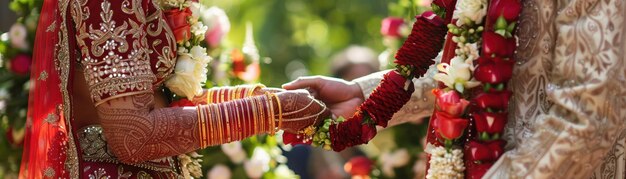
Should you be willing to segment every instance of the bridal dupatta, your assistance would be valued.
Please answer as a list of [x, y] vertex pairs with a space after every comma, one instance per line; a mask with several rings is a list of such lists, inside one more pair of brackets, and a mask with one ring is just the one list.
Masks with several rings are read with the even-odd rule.
[[68, 19], [68, 8], [69, 0], [44, 0], [36, 34], [31, 74], [31, 82], [32, 86], [29, 95], [28, 111], [24, 147], [19, 177], [24, 178], [78, 178], [78, 158], [70, 124], [71, 116], [71, 103], [69, 90], [71, 86], [71, 61], [73, 54], [69, 52], [75, 40], [68, 40], [68, 30], [74, 31], [67, 26], [72, 24]]

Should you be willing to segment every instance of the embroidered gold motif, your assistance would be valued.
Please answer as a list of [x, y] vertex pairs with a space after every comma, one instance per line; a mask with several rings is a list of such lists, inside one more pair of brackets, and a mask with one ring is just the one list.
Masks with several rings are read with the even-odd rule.
[[45, 174], [43, 175], [47, 177], [50, 178], [54, 177], [56, 172], [50, 167], [49, 167], [45, 169], [43, 173]]
[[56, 27], [56, 20], [54, 21], [47, 27], [46, 32], [53, 32]]
[[42, 71], [39, 75], [38, 80], [43, 81], [45, 81], [48, 77], [48, 73], [46, 71]]
[[[69, 92], [67, 88], [69, 83], [70, 63], [67, 19], [67, 8], [70, 2], [69, 0], [59, 0], [58, 3], [59, 8], [58, 10], [61, 21], [59, 25], [58, 36], [59, 40], [55, 47], [55, 57], [56, 55], [55, 64], [61, 81], [60, 88], [63, 98], [63, 103], [62, 107], [63, 114], [71, 114], [71, 102], [69, 96]], [[69, 178], [78, 178], [79, 175], [77, 149], [74, 140], [72, 129], [71, 120], [64, 120], [68, 131], [66, 135], [68, 138], [67, 143], [68, 147], [66, 152], [65, 167], [69, 174]]]
[[92, 173], [94, 174], [89, 174], [89, 179], [109, 179], [110, 177], [111, 176], [107, 176], [106, 170], [103, 169], [103, 168], [99, 168]]
[[121, 166], [118, 166], [118, 179], [127, 179], [131, 177], [132, 176], [132, 172], [124, 172], [124, 170], [123, 166], [119, 165]]
[[51, 113], [49, 114], [48, 114], [44, 121], [45, 121], [50, 124], [55, 124], [59, 121], [59, 117], [55, 114]]
[[152, 179], [152, 178], [149, 174], [144, 171], [140, 171], [139, 173], [138, 171], [137, 178], [140, 179]]

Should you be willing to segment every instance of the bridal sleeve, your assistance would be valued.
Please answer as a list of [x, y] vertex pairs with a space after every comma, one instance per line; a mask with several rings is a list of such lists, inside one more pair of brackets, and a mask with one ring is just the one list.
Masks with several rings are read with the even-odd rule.
[[[547, 12], [549, 17], [540, 17], [552, 25], [553, 30], [538, 33], [552, 33], [554, 38], [554, 47], [544, 52], [552, 55], [546, 59], [532, 59], [551, 63], [547, 69], [533, 69], [537, 70], [546, 70], [547, 78], [545, 92], [549, 108], [545, 114], [539, 115], [535, 122], [521, 127], [529, 127], [532, 131], [527, 134], [528, 138], [517, 144], [500, 158], [486, 174], [483, 178], [590, 178], [594, 170], [600, 166], [605, 158], [613, 149], [617, 139], [622, 138], [626, 132], [626, 91], [625, 46], [626, 30], [624, 13], [626, 4], [622, 1], [593, 1], [572, 0], [568, 1], [535, 1], [540, 9], [525, 8], [522, 15], [534, 16], [543, 16], [541, 12]], [[603, 178], [621, 178], [618, 176], [595, 176]], [[517, 98], [515, 103], [522, 103], [525, 98]], [[622, 163], [622, 167], [611, 170], [624, 170]], [[623, 162], [613, 157], [614, 162]]]

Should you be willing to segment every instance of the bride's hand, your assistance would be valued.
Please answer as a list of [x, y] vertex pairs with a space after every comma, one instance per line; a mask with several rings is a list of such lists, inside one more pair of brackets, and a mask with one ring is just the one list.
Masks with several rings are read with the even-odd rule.
[[254, 96], [266, 94], [264, 93], [268, 92], [273, 93], [277, 93], [287, 91], [285, 90], [280, 88], [266, 87], [264, 88], [260, 88], [256, 89], [253, 93]]
[[296, 133], [301, 130], [309, 126], [318, 124], [326, 118], [330, 117], [330, 112], [323, 103], [316, 100], [305, 90], [293, 90], [276, 93], [276, 94], [279, 99], [281, 104], [282, 115], [282, 123], [281, 128], [287, 132]]

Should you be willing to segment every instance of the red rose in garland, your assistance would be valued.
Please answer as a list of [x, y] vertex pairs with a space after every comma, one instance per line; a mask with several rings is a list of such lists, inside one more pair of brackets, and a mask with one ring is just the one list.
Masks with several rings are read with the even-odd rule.
[[188, 8], [181, 9], [175, 8], [170, 10], [164, 11], [164, 16], [165, 14], [166, 18], [168, 24], [172, 30], [175, 37], [177, 43], [181, 43], [190, 39], [191, 37], [190, 25], [188, 22], [188, 17], [192, 15], [192, 11]]
[[482, 55], [486, 57], [490, 57], [495, 56], [503, 58], [510, 57], [513, 55], [516, 47], [516, 42], [514, 38], [506, 38], [499, 34], [489, 31], [483, 33]]
[[453, 90], [448, 90], [450, 91], [445, 92], [441, 89], [434, 89], [433, 92], [435, 94], [436, 98], [436, 106], [438, 110], [446, 113], [450, 116], [455, 117], [460, 117], [463, 113], [466, 108], [469, 104], [469, 101], [462, 99], [460, 95], [457, 91]]
[[488, 142], [481, 142], [472, 140], [466, 143], [464, 150], [465, 156], [466, 161], [472, 163], [478, 163], [495, 162], [504, 152], [503, 148], [505, 144], [505, 140], [496, 140]]
[[436, 112], [435, 117], [436, 115], [434, 126], [437, 131], [443, 139], [451, 140], [456, 139], [462, 136], [462, 135], [469, 124], [469, 120], [462, 118], [458, 118], [449, 116], [445, 113], [440, 112]]
[[473, 100], [473, 104], [474, 103], [479, 107], [483, 109], [485, 109], [490, 108], [494, 110], [500, 110], [505, 111], [508, 107], [509, 100], [512, 94], [512, 92], [505, 90], [506, 91], [499, 92], [481, 93], [477, 95], [476, 96]]
[[[492, 58], [481, 56], [478, 60], [478, 64], [480, 64], [476, 69], [474, 73], [476, 79], [483, 82], [494, 84], [502, 83], [506, 83], [512, 76], [512, 71], [514, 64], [513, 58], [506, 59], [497, 57]], [[495, 34], [498, 36], [500, 35]]]
[[490, 9], [488, 13], [488, 16], [492, 22], [494, 22], [501, 16], [508, 22], [515, 22], [521, 12], [522, 5], [520, 1], [518, 0], [491, 0], [489, 5]]
[[476, 130], [481, 137], [482, 137], [482, 133], [487, 132], [485, 133], [492, 134], [496, 134], [500, 135], [503, 131], [507, 120], [508, 113], [504, 112], [474, 112], [473, 114], [473, 118], [475, 122], [476, 128]]

